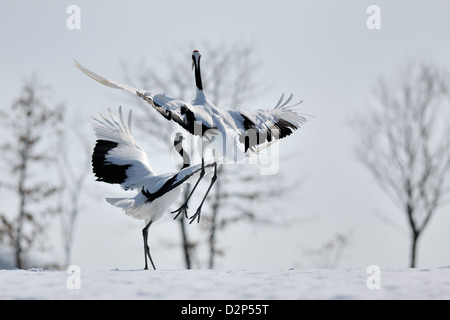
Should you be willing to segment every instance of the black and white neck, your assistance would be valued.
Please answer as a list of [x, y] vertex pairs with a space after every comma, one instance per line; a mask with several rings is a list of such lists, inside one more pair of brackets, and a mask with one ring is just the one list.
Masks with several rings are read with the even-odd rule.
[[183, 165], [181, 169], [184, 169], [190, 166], [190, 158], [188, 154], [183, 148], [182, 142], [184, 139], [184, 138], [181, 133], [176, 133], [176, 136], [174, 140], [174, 146], [175, 150], [179, 153], [183, 160]]
[[195, 76], [196, 86], [198, 90], [203, 90], [200, 67], [200, 60], [201, 56], [199, 51], [198, 50], [194, 50], [192, 56], [193, 62], [192, 66], [195, 71]]
[[196, 97], [194, 101], [194, 104], [204, 104], [207, 100], [206, 96], [203, 90], [203, 87], [201, 75], [200, 62], [201, 55], [199, 51], [198, 50], [194, 50], [192, 56], [193, 64], [192, 62], [192, 67], [194, 70], [196, 86]]

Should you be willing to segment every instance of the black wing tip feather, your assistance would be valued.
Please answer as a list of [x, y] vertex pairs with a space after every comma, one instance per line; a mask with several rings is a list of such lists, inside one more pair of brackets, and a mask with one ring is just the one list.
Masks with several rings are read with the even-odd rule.
[[118, 143], [106, 140], [97, 140], [94, 149], [92, 156], [92, 165], [94, 174], [98, 178], [95, 180], [113, 184], [120, 184], [126, 181], [127, 177], [128, 179], [126, 172], [130, 165], [117, 165], [113, 164], [106, 160], [106, 157], [109, 151], [117, 147]]
[[154, 193], [149, 192], [149, 191], [144, 189], [144, 187], [142, 188], [141, 193], [148, 198], [146, 202], [152, 202], [156, 199], [162, 196], [174, 188], [174, 182], [177, 177], [177, 175], [175, 175], [168, 180], [167, 180], [161, 188]]
[[277, 139], [280, 139], [285, 137], [291, 134], [294, 130], [298, 129], [297, 126], [288, 121], [284, 119], [280, 119], [273, 125], [272, 129], [273, 127], [272, 132], [274, 129], [278, 131], [278, 135]]
[[[297, 130], [298, 126], [286, 120], [281, 118], [271, 126], [267, 130], [263, 132], [255, 130], [255, 124], [249, 119], [244, 115], [244, 123], [245, 133], [240, 135], [240, 142], [244, 144], [244, 152], [248, 152], [248, 149], [253, 150], [256, 145], [262, 144], [267, 141], [270, 142], [274, 139], [281, 139], [293, 133], [293, 131]], [[251, 135], [249, 133], [253, 133], [256, 131], [256, 138], [251, 139]]]

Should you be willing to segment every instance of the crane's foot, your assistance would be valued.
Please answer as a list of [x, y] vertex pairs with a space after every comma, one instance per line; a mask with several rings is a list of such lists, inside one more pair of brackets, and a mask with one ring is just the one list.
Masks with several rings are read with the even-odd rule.
[[194, 222], [196, 218], [197, 219], [197, 223], [199, 223], [200, 219], [201, 211], [201, 206], [199, 206], [199, 207], [194, 215], [193, 215], [189, 218], [190, 220], [189, 224], [193, 224], [191, 223]]
[[184, 211], [184, 214], [187, 220], [188, 217], [187, 212], [188, 206], [186, 201], [181, 207], [171, 212], [171, 214], [177, 213], [176, 214], [174, 218], [174, 220], [178, 218], [178, 216], [182, 213], [180, 212]]

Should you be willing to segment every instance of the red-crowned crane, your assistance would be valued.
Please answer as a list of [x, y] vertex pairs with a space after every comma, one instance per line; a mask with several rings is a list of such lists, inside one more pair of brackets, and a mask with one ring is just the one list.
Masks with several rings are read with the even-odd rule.
[[148, 230], [151, 224], [159, 219], [179, 197], [183, 183], [194, 181], [205, 170], [211, 172], [216, 168], [216, 163], [206, 164], [189, 165], [190, 161], [188, 156], [182, 148], [182, 137], [179, 133], [175, 138], [174, 146], [183, 158], [184, 163], [179, 172], [156, 174], [151, 167], [146, 153], [136, 143], [131, 133], [131, 122], [132, 112], [130, 111], [126, 122], [121, 108], [119, 108], [119, 122], [110, 110], [110, 120], [100, 113], [101, 119], [94, 118], [95, 121], [93, 125], [97, 140], [93, 151], [92, 160], [93, 171], [98, 181], [114, 184], [119, 184], [124, 190], [137, 190], [136, 196], [132, 198], [106, 198], [106, 201], [115, 206], [124, 210], [126, 214], [134, 218], [145, 220], [145, 226], [142, 231], [144, 243], [145, 269], [148, 269], [147, 257], [149, 258], [153, 268], [156, 269], [150, 254], [148, 243]]

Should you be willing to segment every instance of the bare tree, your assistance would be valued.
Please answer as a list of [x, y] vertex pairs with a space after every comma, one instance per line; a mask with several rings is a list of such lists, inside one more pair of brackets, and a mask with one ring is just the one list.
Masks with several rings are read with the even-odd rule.
[[438, 67], [429, 63], [415, 61], [405, 64], [393, 80], [382, 79], [376, 83], [374, 94], [378, 108], [362, 119], [358, 119], [358, 123], [355, 127], [360, 139], [359, 144], [356, 150], [358, 158], [373, 175], [386, 193], [406, 216], [411, 235], [410, 267], [416, 267], [418, 240], [434, 214], [446, 198], [450, 195], [449, 182], [450, 156], [450, 142], [449, 119], [444, 106], [448, 102], [449, 84], [448, 74]]
[[350, 235], [347, 234], [337, 233], [330, 239], [319, 247], [314, 249], [306, 250], [309, 255], [315, 260], [315, 264], [320, 268], [325, 268], [329, 269], [336, 268], [338, 264], [342, 257], [343, 253], [349, 242]]
[[2, 115], [3, 126], [9, 130], [8, 141], [1, 145], [2, 153], [2, 159], [9, 168], [13, 178], [7, 181], [2, 181], [2, 186], [14, 191], [18, 199], [17, 215], [13, 217], [5, 213], [0, 218], [0, 241], [9, 245], [13, 248], [16, 267], [21, 268], [25, 265], [25, 255], [30, 249], [39, 245], [39, 240], [43, 235], [47, 226], [45, 218], [56, 211], [53, 201], [48, 201], [57, 192], [57, 186], [48, 175], [42, 180], [42, 175], [37, 174], [43, 167], [47, 168], [55, 162], [55, 150], [52, 139], [60, 133], [60, 125], [63, 115], [63, 105], [48, 105], [47, 87], [40, 84], [33, 76], [23, 87], [19, 97], [13, 104], [10, 110]]
[[[82, 132], [75, 122], [66, 124], [67, 132], [60, 134], [57, 142], [58, 144], [59, 156], [57, 160], [59, 181], [58, 193], [57, 197], [58, 199], [57, 212], [61, 220], [62, 239], [64, 252], [64, 261], [66, 266], [70, 264], [71, 255], [76, 222], [80, 209], [80, 199], [84, 189], [84, 185], [91, 171], [91, 156], [92, 148], [87, 137]], [[76, 155], [69, 153], [75, 149], [74, 144], [77, 150]], [[70, 151], [66, 146], [71, 145]]]

